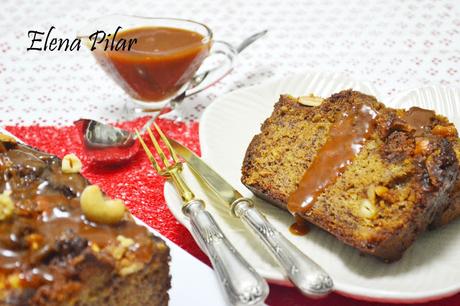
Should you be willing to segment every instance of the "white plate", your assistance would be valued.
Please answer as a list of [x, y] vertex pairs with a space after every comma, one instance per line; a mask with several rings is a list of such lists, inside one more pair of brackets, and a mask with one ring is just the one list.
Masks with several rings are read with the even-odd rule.
[[[170, 300], [168, 306], [199, 305], [215, 306], [220, 305], [227, 305], [221, 292], [221, 289], [212, 269], [185, 251], [137, 218], [133, 217], [137, 223], [144, 226], [154, 235], [162, 238], [166, 243], [170, 249], [171, 263], [170, 261], [171, 288], [169, 291]], [[199, 275], [199, 282], [196, 281], [196, 275]]]
[[[292, 236], [287, 229], [293, 220], [289, 214], [257, 198], [256, 204], [279, 231], [329, 272], [334, 280], [336, 291], [344, 295], [367, 300], [393, 302], [421, 302], [452, 295], [460, 290], [460, 221], [435, 231], [426, 233], [408, 250], [400, 261], [390, 264], [386, 264], [370, 256], [360, 256], [358, 251], [342, 243], [329, 234], [317, 228], [313, 228], [309, 234], [303, 237]], [[360, 82], [353, 81], [339, 75], [308, 73], [232, 92], [218, 99], [208, 107], [201, 121], [200, 128], [201, 145], [203, 158], [208, 163], [246, 196], [254, 196], [240, 182], [240, 170], [246, 148], [254, 135], [259, 132], [260, 124], [271, 114], [274, 103], [278, 100], [279, 94], [303, 95], [312, 92], [318, 95], [327, 96], [342, 89], [351, 88], [377, 96], [376, 91], [370, 86]], [[288, 284], [280, 268], [251, 233], [246, 230], [239, 220], [231, 217], [221, 202], [209, 193], [205, 195], [199, 184], [188, 170], [184, 170], [184, 175], [196, 193], [207, 201], [209, 210], [215, 217], [224, 232], [245, 258], [253, 264], [256, 270], [270, 281], [283, 284]], [[171, 185], [165, 184], [165, 197], [169, 207], [178, 220], [186, 226], [190, 226], [180, 211], [180, 202]]]

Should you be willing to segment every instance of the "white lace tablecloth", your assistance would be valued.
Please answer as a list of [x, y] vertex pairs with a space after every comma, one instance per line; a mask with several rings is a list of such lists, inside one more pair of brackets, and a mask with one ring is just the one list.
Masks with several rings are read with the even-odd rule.
[[248, 0], [118, 1], [49, 1], [1, 0], [0, 5], [0, 28], [2, 35], [0, 42], [0, 125], [17, 124], [35, 124], [54, 125], [67, 124], [81, 117], [89, 117], [105, 121], [125, 120], [123, 105], [129, 98], [98, 66], [88, 50], [83, 48], [78, 52], [49, 52], [25, 51], [31, 43], [26, 33], [30, 30], [47, 31], [53, 24], [56, 28], [54, 33], [59, 37], [74, 37], [78, 29], [93, 17], [114, 13], [148, 16], [170, 16], [192, 19], [206, 23], [214, 30], [216, 38], [236, 44], [250, 34], [268, 28], [270, 33], [241, 54], [233, 72], [214, 87], [188, 100], [185, 106], [190, 119], [198, 118], [203, 109], [218, 96], [234, 89], [262, 82], [274, 77], [281, 77], [306, 70], [341, 72], [355, 78], [373, 83], [384, 100], [398, 92], [425, 85], [460, 86], [460, 4], [459, 0], [443, 1], [364, 1], [342, 1], [322, 0], [314, 1]]

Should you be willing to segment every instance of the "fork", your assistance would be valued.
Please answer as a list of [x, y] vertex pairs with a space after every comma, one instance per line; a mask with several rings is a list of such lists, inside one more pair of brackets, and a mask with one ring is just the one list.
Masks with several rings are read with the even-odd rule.
[[263, 303], [269, 292], [268, 284], [240, 254], [228, 240], [209, 212], [205, 210], [205, 204], [203, 200], [197, 199], [184, 180], [181, 174], [183, 167], [174, 150], [166, 137], [156, 123], [153, 123], [154, 127], [162, 141], [166, 147], [172, 161], [168, 159], [150, 128], [146, 128], [156, 152], [162, 163], [162, 167], [156, 159], [136, 129], [136, 134], [143, 148], [153, 167], [158, 174], [171, 180], [180, 196], [182, 200], [182, 211], [189, 219], [191, 224], [192, 234], [197, 242], [207, 254], [210, 259], [222, 287], [230, 304], [239, 306], [250, 305], [257, 305]]

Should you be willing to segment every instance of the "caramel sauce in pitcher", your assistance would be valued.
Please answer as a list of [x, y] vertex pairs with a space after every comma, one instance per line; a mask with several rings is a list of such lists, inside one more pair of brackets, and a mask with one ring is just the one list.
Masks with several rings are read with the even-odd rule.
[[183, 29], [167, 27], [141, 27], [122, 31], [116, 35], [118, 40], [135, 41], [130, 50], [108, 51], [96, 48], [93, 54], [106, 71], [110, 75], [135, 99], [148, 102], [162, 101], [175, 95], [193, 76], [209, 53], [211, 42], [206, 40], [204, 36], [196, 32]]

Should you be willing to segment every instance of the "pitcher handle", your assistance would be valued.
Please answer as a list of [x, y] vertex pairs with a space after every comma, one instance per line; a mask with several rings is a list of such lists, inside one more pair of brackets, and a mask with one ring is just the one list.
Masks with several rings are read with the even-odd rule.
[[237, 50], [230, 44], [226, 42], [222, 41], [213, 41], [213, 46], [212, 46], [210, 54], [206, 60], [216, 56], [223, 56], [224, 60], [221, 64], [216, 67], [210, 69], [196, 74], [192, 79], [188, 88], [185, 93], [185, 97], [193, 95], [204, 90], [213, 85], [219, 81], [227, 75], [233, 68], [237, 54], [238, 54]]

